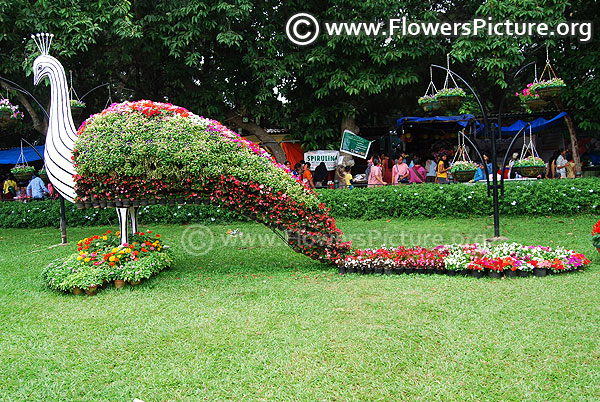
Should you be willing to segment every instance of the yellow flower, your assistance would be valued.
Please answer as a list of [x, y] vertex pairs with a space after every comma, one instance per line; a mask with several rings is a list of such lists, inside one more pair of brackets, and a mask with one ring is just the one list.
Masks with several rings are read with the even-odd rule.
[[103, 240], [107, 240], [107, 236], [103, 236], [102, 238]]
[[113, 253], [115, 253], [119, 250], [117, 248], [113, 248], [111, 251]]
[[78, 255], [77, 260], [81, 261], [79, 260], [82, 260], [83, 257], [79, 256]]
[[131, 251], [131, 248], [128, 248], [124, 250], [126, 251], [124, 252], [131, 253], [132, 249]]
[[119, 253], [120, 254], [124, 254], [125, 251], [124, 250], [120, 250]]
[[90, 258], [88, 257], [83, 260], [86, 262], [86, 263], [90, 261]]
[[116, 231], [115, 234], [116, 236], [120, 236], [120, 231]]
[[109, 259], [109, 261], [113, 262], [117, 259], [113, 256], [111, 256]]

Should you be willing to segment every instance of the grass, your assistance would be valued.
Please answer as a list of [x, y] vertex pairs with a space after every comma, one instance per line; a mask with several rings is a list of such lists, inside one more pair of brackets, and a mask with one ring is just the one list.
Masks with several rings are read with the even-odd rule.
[[[600, 255], [592, 248], [588, 236], [595, 219], [586, 215], [572, 218], [502, 218], [502, 234], [517, 242], [569, 246], [591, 257], [593, 265], [585, 272], [562, 276], [500, 280], [437, 276], [339, 276], [333, 269], [295, 254], [263, 227], [251, 224], [206, 227], [166, 226], [152, 228], [177, 250], [178, 260], [173, 268], [136, 287], [104, 290], [94, 297], [68, 295], [47, 290], [38, 278], [41, 268], [53, 259], [73, 252], [73, 246], [48, 248], [61, 239], [57, 229], [0, 230], [0, 400], [5, 401], [146, 401], [533, 401], [597, 401], [600, 394], [600, 276]], [[338, 222], [346, 237], [360, 246], [448, 242], [460, 239], [473, 242], [492, 234], [492, 218]], [[107, 229], [69, 228], [69, 238], [72, 244], [78, 239]], [[245, 235], [236, 238], [224, 235], [227, 229], [240, 229]]]

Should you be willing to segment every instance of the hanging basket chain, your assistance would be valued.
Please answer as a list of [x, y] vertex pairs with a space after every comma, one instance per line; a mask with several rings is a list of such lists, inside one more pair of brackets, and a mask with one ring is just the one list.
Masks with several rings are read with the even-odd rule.
[[446, 76], [444, 84], [444, 89], [449, 89], [448, 86], [450, 79], [451, 79], [454, 85], [453, 89], [454, 88], [458, 88], [458, 86], [453, 76], [450, 71], [450, 53], [448, 53], [447, 56], [447, 65]]
[[[546, 44], [546, 63], [543, 71], [540, 77], [543, 82], [545, 72], [548, 71], [548, 76], [551, 81], [554, 78], [558, 78], [556, 74], [551, 65], [549, 57], [549, 46], [550, 45]], [[536, 79], [537, 81], [537, 76]]]
[[458, 162], [459, 161], [472, 162], [468, 154], [465, 143], [465, 129], [464, 129], [459, 133], [458, 140], [458, 144], [457, 151], [452, 161], [452, 163]]
[[521, 154], [519, 160], [522, 160], [528, 158], [527, 154], [530, 152], [531, 156], [539, 158], [539, 154], [538, 154], [533, 141], [533, 137], [532, 128], [530, 124], [529, 129], [529, 139], [525, 133]]

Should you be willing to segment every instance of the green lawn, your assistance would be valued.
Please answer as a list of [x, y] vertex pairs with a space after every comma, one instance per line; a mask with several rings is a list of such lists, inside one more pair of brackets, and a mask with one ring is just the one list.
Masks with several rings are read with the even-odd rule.
[[[522, 243], [568, 246], [589, 255], [593, 264], [586, 272], [560, 276], [496, 280], [438, 276], [339, 276], [335, 270], [294, 253], [262, 227], [252, 224], [217, 225], [202, 229], [185, 226], [153, 227], [178, 252], [176, 266], [136, 287], [101, 290], [96, 297], [66, 295], [45, 289], [38, 276], [43, 266], [53, 259], [73, 252], [74, 246], [47, 248], [61, 239], [57, 229], [0, 230], [0, 401], [146, 401], [518, 401], [597, 401], [600, 397], [600, 256], [588, 240], [595, 217], [580, 216], [573, 218], [502, 218], [502, 234]], [[479, 240], [492, 235], [492, 218], [338, 222], [347, 239], [354, 240], [356, 247], [390, 245]], [[69, 228], [71, 242], [107, 229]], [[238, 238], [227, 237], [225, 231], [238, 228], [245, 234]], [[191, 255], [184, 251], [194, 249], [201, 255]]]

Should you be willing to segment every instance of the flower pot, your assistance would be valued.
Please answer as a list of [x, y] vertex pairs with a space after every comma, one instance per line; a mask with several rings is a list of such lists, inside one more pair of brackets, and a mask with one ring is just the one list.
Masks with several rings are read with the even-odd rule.
[[347, 273], [356, 273], [357, 271], [356, 267], [352, 266], [347, 268]]
[[149, 201], [149, 204], [152, 205], [156, 205], [157, 203], [157, 199], [153, 198], [152, 197]]
[[471, 180], [473, 180], [476, 173], [476, 170], [465, 170], [461, 171], [456, 171], [451, 173], [455, 180], [459, 182], [468, 182]]
[[123, 205], [121, 201], [120, 200], [116, 200], [115, 202], [115, 206], [118, 208], [123, 207]]
[[515, 278], [517, 275], [517, 271], [515, 270], [507, 270], [506, 272], [505, 270], [506, 276], [506, 277], [511, 278]]
[[422, 107], [425, 112], [430, 113], [437, 111], [441, 109], [441, 107], [438, 101], [433, 101], [435, 102], [429, 102], [421, 104]]
[[339, 266], [338, 269], [339, 274], [343, 275], [346, 274], [347, 270], [346, 272], [346, 267], [344, 266]]
[[106, 204], [107, 207], [109, 208], [113, 208], [115, 207], [115, 203], [111, 201], [107, 201]]
[[107, 203], [104, 201], [100, 201], [99, 204], [100, 208], [105, 208], [107, 207]]
[[385, 268], [384, 269], [384, 273], [386, 276], [390, 276], [392, 273], [392, 269], [387, 267]]
[[393, 273], [397, 275], [404, 273], [404, 268], [398, 267], [394, 267], [393, 269]]
[[123, 200], [122, 202], [122, 206], [125, 207], [130, 207], [130, 205], [131, 205], [129, 200]]
[[517, 274], [520, 277], [527, 277], [531, 274], [530, 273], [529, 271], [525, 271], [519, 270]]
[[457, 272], [458, 271], [450, 270], [446, 270], [447, 275], [450, 276], [456, 276]]
[[17, 182], [28, 182], [31, 178], [34, 173], [33, 171], [31, 172], [23, 172], [13, 173], [14, 176]]
[[461, 105], [463, 101], [463, 97], [458, 95], [452, 95], [450, 96], [439, 96], [438, 95], [437, 100], [439, 104], [442, 108], [449, 109], [457, 108]]
[[373, 274], [374, 272], [374, 268], [372, 267], [368, 267], [362, 270], [363, 274]]
[[547, 274], [547, 269], [545, 268], [534, 268], [533, 271], [534, 276], [537, 277], [545, 277]]
[[114, 284], [117, 289], [120, 289], [124, 287], [125, 285], [125, 281], [123, 280], [114, 280]]
[[471, 275], [471, 271], [468, 269], [464, 269], [460, 271], [460, 274], [463, 276], [469, 276]]
[[490, 270], [489, 272], [488, 270], [488, 276], [492, 278], [501, 278], [503, 274], [502, 273], [502, 272], [494, 270]]
[[197, 198], [197, 199], [194, 200], [194, 204], [196, 205], [200, 205], [202, 204], [202, 200]]
[[175, 204], [175, 200], [171, 200], [173, 199], [169, 200], [168, 201], [168, 205], [170, 206], [174, 206]]
[[514, 170], [520, 175], [524, 177], [533, 178], [537, 177], [543, 173], [546, 169], [544, 166], [518, 166], [520, 167], [515, 167]]
[[406, 274], [410, 274], [414, 273], [415, 269], [414, 271], [414, 268], [405, 268], [404, 271]]
[[414, 273], [421, 275], [425, 274], [425, 272], [426, 270], [420, 267], [418, 267], [414, 269]]
[[90, 208], [92, 207], [92, 203], [90, 202], [86, 202], [88, 201], [84, 202], [84, 207], [86, 208]]
[[76, 287], [72, 289], [72, 293], [75, 295], [80, 295], [84, 293], [82, 289], [78, 287]]
[[542, 99], [547, 100], [551, 100], [559, 97], [565, 87], [561, 86], [547, 86], [549, 87], [537, 88], [535, 91]]
[[97, 287], [98, 286], [94, 285], [89, 287], [85, 290], [85, 293], [89, 296], [93, 296], [97, 294]]
[[147, 206], [149, 204], [148, 200], [144, 199], [143, 198], [140, 202], [140, 205], [143, 206]]
[[13, 127], [17, 122], [17, 119], [11, 117], [11, 113], [7, 111], [3, 110], [4, 111], [0, 111], [0, 127], [4, 129], [8, 129]]
[[382, 266], [378, 266], [374, 268], [374, 273], [377, 274], [383, 274], [384, 268]]
[[471, 275], [475, 278], [482, 278], [484, 274], [484, 272], [480, 270], [472, 270]]
[[131, 206], [135, 207], [139, 207], [140, 205], [140, 204], [139, 200], [135, 200], [131, 201]]
[[139, 285], [141, 282], [141, 280], [137, 280], [135, 281], [130, 281], [130, 284], [133, 286]]
[[529, 110], [534, 111], [540, 111], [544, 109], [547, 104], [548, 103], [544, 100], [540, 98], [536, 98], [532, 99], [525, 100], [525, 104]]
[[444, 272], [444, 270], [440, 268], [435, 268], [434, 270], [435, 274], [442, 275]]
[[76, 205], [78, 209], [84, 209], [85, 207], [84, 203], [82, 202], [76, 202]]
[[181, 205], [185, 204], [185, 199], [183, 198], [179, 198], [175, 201], [179, 204], [183, 204]]
[[78, 119], [81, 115], [83, 111], [85, 108], [85, 106], [72, 106], [70, 107], [72, 116], [74, 120]]

